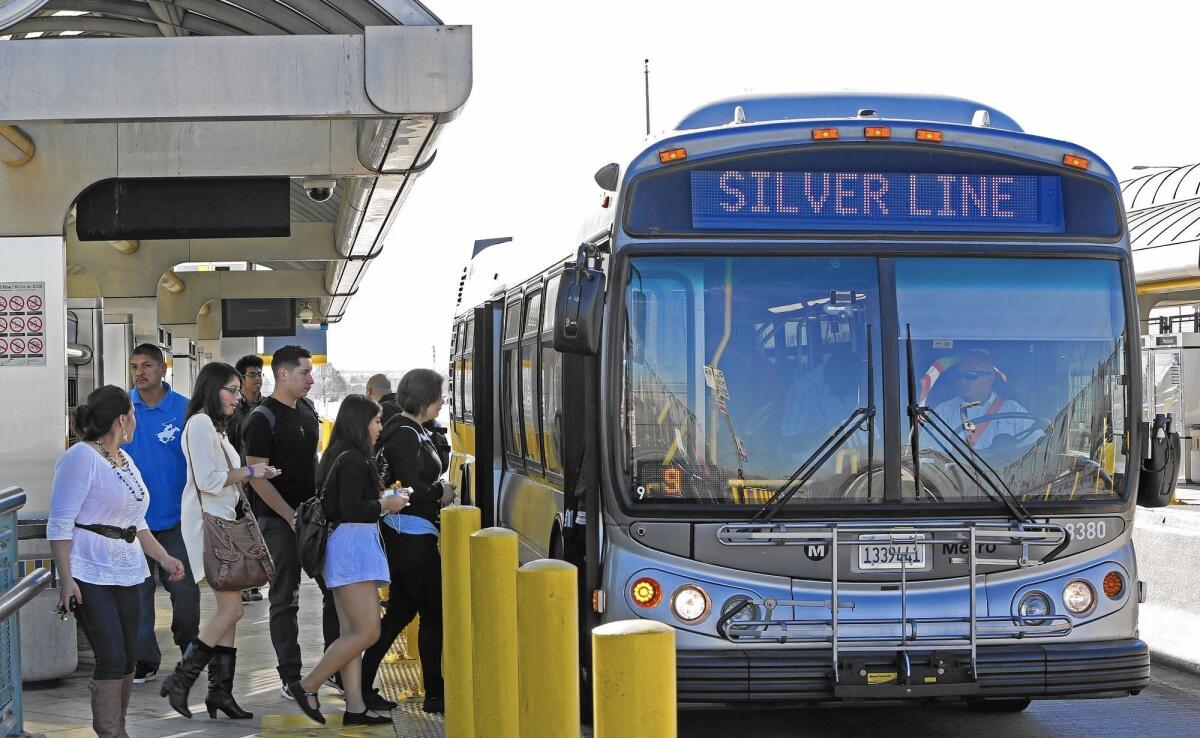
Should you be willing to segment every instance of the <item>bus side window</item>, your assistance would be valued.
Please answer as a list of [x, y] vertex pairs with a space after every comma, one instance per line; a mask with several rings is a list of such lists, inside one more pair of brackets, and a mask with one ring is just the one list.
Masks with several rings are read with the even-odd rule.
[[521, 303], [519, 298], [510, 304], [505, 309], [504, 342], [502, 357], [502, 383], [504, 400], [502, 407], [504, 415], [502, 423], [505, 430], [504, 447], [510, 458], [518, 459], [523, 456], [520, 417], [520, 401], [517, 384], [519, 371], [517, 338], [520, 331], [520, 313]]
[[448, 393], [449, 403], [449, 414], [452, 419], [461, 419], [460, 384], [459, 378], [461, 369], [461, 354], [463, 345], [462, 336], [462, 323], [455, 325], [452, 333], [450, 355], [451, 355]]
[[555, 276], [547, 282], [544, 305], [542, 327], [540, 372], [541, 376], [541, 410], [545, 463], [547, 472], [562, 475], [562, 419], [561, 414], [562, 356], [553, 349], [554, 312], [561, 277]]
[[461, 364], [461, 379], [460, 383], [461, 391], [460, 411], [463, 417], [469, 419], [473, 419], [473, 380], [472, 367], [474, 332], [474, 321], [468, 321], [465, 327], [462, 352], [463, 356]]
[[542, 292], [535, 292], [526, 296], [524, 326], [520, 347], [520, 386], [523, 433], [525, 449], [525, 456], [531, 467], [540, 467], [542, 463], [540, 410], [538, 372], [538, 362], [540, 311], [542, 300]]

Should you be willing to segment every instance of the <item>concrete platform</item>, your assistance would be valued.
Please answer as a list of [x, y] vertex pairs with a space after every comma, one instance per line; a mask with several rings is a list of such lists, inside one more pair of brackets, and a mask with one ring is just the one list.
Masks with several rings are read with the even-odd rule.
[[[208, 677], [202, 675], [191, 694], [193, 719], [189, 720], [175, 713], [158, 693], [165, 672], [143, 685], [135, 685], [128, 715], [128, 732], [131, 738], [164, 738], [168, 736], [356, 736], [401, 736], [419, 738], [443, 736], [442, 716], [430, 716], [420, 710], [421, 700], [419, 662], [405, 658], [404, 635], [400, 637], [380, 672], [381, 689], [386, 696], [402, 703], [393, 713], [394, 727], [342, 728], [340, 723], [344, 702], [333, 689], [321, 688], [320, 702], [328, 721], [325, 726], [315, 725], [292, 701], [282, 699], [268, 628], [268, 602], [249, 602], [237, 636], [238, 666], [235, 688], [240, 705], [255, 714], [252, 720], [209, 719], [202, 706]], [[88, 684], [93, 662], [89, 652], [80, 653], [80, 666], [72, 676], [49, 685], [27, 685], [24, 692], [24, 728], [29, 734], [60, 738], [93, 737]], [[300, 642], [306, 670], [316, 663], [322, 653], [320, 593], [314, 582], [305, 580], [301, 587]], [[156, 631], [167, 670], [179, 657], [169, 633], [169, 598], [160, 590], [157, 605]], [[202, 619], [216, 607], [210, 591], [202, 590]]]

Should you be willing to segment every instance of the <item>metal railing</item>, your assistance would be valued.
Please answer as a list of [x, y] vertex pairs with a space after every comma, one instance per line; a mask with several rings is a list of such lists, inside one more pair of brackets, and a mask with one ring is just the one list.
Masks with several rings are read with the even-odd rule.
[[17, 513], [26, 503], [26, 492], [19, 487], [8, 487], [0, 491], [0, 728], [6, 736], [23, 734], [19, 616], [15, 617], [22, 606], [29, 602], [50, 584], [51, 572], [44, 568], [36, 569], [16, 583], [18, 551]]
[[[717, 623], [718, 634], [732, 642], [775, 642], [806, 648], [830, 648], [835, 685], [839, 677], [839, 654], [855, 652], [894, 651], [906, 654], [915, 651], [969, 651], [972, 676], [978, 680], [977, 645], [983, 639], [1067, 636], [1072, 631], [1072, 619], [1059, 614], [1025, 618], [1015, 614], [1006, 616], [978, 616], [978, 565], [1030, 568], [1052, 560], [1065, 548], [1070, 538], [1064, 527], [1053, 524], [964, 524], [960, 523], [913, 525], [832, 523], [828, 524], [735, 524], [723, 526], [717, 535], [722, 544], [733, 546], [772, 545], [829, 545], [831, 568], [828, 600], [784, 600], [771, 597], [745, 600], [725, 613]], [[857, 608], [839, 583], [839, 549], [879, 543], [933, 547], [937, 545], [965, 545], [967, 556], [950, 558], [951, 564], [967, 564], [968, 616], [916, 617], [909, 616], [909, 571], [918, 569], [912, 558], [899, 558], [898, 579], [881, 583], [898, 585], [899, 618], [848, 618], [841, 612]], [[988, 544], [1020, 546], [1020, 555], [1012, 559], [980, 558], [980, 546]], [[829, 612], [828, 617], [777, 619], [772, 614], [781, 608], [817, 608]], [[1033, 545], [1055, 547], [1039, 559], [1032, 554]], [[738, 620], [738, 615], [747, 609], [764, 616]]]

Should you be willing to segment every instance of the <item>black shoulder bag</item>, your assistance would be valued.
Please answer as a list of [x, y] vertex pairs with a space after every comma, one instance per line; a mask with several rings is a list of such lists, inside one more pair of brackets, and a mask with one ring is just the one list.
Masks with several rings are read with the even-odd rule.
[[344, 456], [352, 450], [346, 449], [339, 454], [313, 497], [301, 503], [296, 509], [296, 522], [295, 531], [300, 564], [307, 575], [314, 579], [322, 574], [328, 540], [332, 527], [325, 515], [323, 503], [329, 480], [334, 478], [338, 465]]

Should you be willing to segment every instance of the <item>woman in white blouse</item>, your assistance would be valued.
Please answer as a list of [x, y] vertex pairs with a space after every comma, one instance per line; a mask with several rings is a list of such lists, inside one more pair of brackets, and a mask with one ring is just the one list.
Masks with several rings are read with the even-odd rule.
[[[241, 395], [241, 377], [234, 368], [224, 363], [214, 362], [206, 365], [197, 376], [182, 436], [182, 445], [187, 464], [187, 478], [182, 497], [181, 526], [191, 569], [199, 582], [204, 579], [204, 552], [203, 513], [230, 520], [239, 519], [240, 483], [255, 477], [270, 479], [279, 472], [265, 463], [240, 468], [238, 454], [227, 439], [226, 425], [232, 418]], [[211, 719], [220, 711], [234, 719], [250, 719], [254, 714], [241, 709], [233, 696], [232, 687], [236, 664], [235, 630], [244, 610], [240, 591], [214, 591], [217, 611], [201, 625], [197, 638], [188, 648], [183, 659], [163, 684], [161, 692], [178, 712], [189, 718], [188, 692], [205, 665], [209, 672], [209, 690], [204, 703]]]
[[150, 501], [147, 489], [133, 461], [118, 447], [132, 438], [136, 425], [132, 402], [126, 392], [112, 385], [98, 388], [74, 412], [74, 424], [81, 441], [67, 450], [55, 465], [47, 533], [59, 578], [61, 613], [75, 612], [97, 659], [90, 688], [94, 730], [99, 737], [126, 737], [125, 718], [132, 687], [140, 610], [139, 587], [149, 573], [145, 556], [153, 558], [177, 581], [184, 576], [184, 564], [167, 553], [149, 531], [144, 517]]

